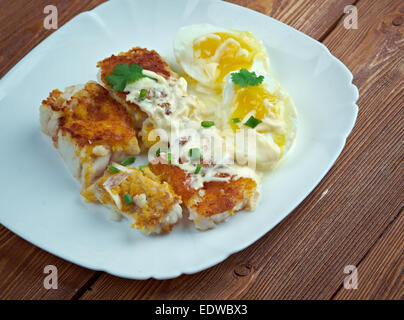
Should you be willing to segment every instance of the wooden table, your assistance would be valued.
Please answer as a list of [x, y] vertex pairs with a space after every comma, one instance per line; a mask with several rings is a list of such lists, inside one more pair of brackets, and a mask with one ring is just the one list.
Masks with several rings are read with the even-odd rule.
[[[404, 194], [403, 173], [403, 97], [404, 59], [403, 55], [404, 3], [399, 0], [231, 0], [236, 3], [258, 11], [280, 20], [324, 43], [354, 74], [354, 83], [360, 91], [358, 120], [342, 153], [333, 167], [311, 194], [282, 222], [253, 245], [211, 268], [193, 275], [184, 275], [175, 279], [162, 281], [155, 280], [133, 281], [86, 269], [58, 258], [34, 246], [0, 226], [0, 299], [273, 299], [402, 299], [404, 291], [403, 274], [404, 230], [403, 198]], [[43, 28], [44, 7], [51, 3], [58, 7], [59, 27], [79, 13], [94, 8], [103, 0], [35, 0], [0, 0], [0, 73], [1, 77], [34, 47], [53, 32]], [[44, 276], [43, 269], [47, 265], [54, 265], [58, 267], [59, 285], [58, 290], [46, 290], [43, 285]], [[347, 264], [356, 266], [358, 274], [358, 290], [344, 289], [344, 268]], [[358, 29], [345, 29], [344, 24], [344, 6], [354, 4], [358, 11]]]

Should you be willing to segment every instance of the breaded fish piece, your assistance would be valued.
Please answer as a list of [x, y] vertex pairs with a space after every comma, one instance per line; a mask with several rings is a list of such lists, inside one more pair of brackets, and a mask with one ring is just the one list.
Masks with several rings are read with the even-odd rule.
[[126, 98], [127, 92], [120, 92], [113, 90], [104, 77], [113, 73], [114, 66], [124, 63], [129, 65], [133, 63], [143, 67], [143, 69], [149, 70], [159, 74], [167, 79], [171, 76], [176, 76], [174, 72], [172, 72], [166, 61], [164, 61], [160, 55], [156, 51], [138, 47], [136, 47], [126, 52], [122, 52], [117, 55], [113, 55], [110, 57], [98, 62], [96, 66], [100, 68], [100, 79], [104, 85], [115, 99], [124, 105], [135, 120], [135, 124], [138, 129], [142, 128], [143, 123], [148, 116], [141, 110], [137, 104], [127, 101]]
[[177, 221], [182, 218], [181, 199], [166, 182], [162, 182], [152, 173], [148, 167], [139, 170], [135, 168], [126, 167], [113, 163], [112, 165], [120, 171], [114, 174], [108, 168], [102, 177], [98, 179], [95, 183], [88, 188], [82, 191], [82, 195], [89, 200], [95, 199], [111, 209], [115, 212], [123, 215], [132, 218], [134, 222], [132, 226], [148, 234], [152, 233], [169, 232]]
[[177, 166], [159, 163], [149, 163], [151, 170], [163, 180], [168, 182], [173, 188], [176, 193], [181, 196], [183, 203], [189, 211], [190, 219], [193, 220], [196, 228], [202, 230], [213, 228], [219, 223], [226, 220], [237, 211], [244, 210], [255, 210], [256, 202], [258, 197], [257, 184], [253, 179], [244, 177], [236, 179], [232, 177], [227, 181], [213, 181], [205, 182], [202, 188], [197, 190], [192, 188], [190, 184], [190, 175]]
[[[187, 173], [179, 167], [175, 165], [149, 163], [151, 170], [165, 181], [172, 186], [176, 194], [180, 195], [184, 205], [188, 210], [190, 214], [190, 218], [194, 221], [197, 228], [202, 230], [214, 227], [217, 223], [227, 219], [231, 215], [235, 212], [244, 209], [251, 210], [254, 208], [257, 197], [257, 184], [253, 179], [233, 176], [225, 181], [214, 181], [206, 182], [203, 187], [197, 190], [192, 188], [189, 182], [191, 173]], [[118, 92], [114, 90], [108, 84], [105, 77], [113, 72], [114, 66], [124, 63], [129, 65], [133, 63], [141, 66], [146, 70], [152, 71], [162, 76], [166, 79], [175, 78], [179, 78], [170, 68], [166, 62], [162, 59], [158, 53], [140, 48], [134, 48], [134, 49], [106, 59], [96, 65], [101, 68], [101, 80], [110, 91], [115, 98], [123, 103], [131, 114], [143, 113], [143, 117], [136, 117], [140, 119], [138, 126], [142, 128], [141, 133], [144, 145], [149, 148], [155, 143], [147, 140], [148, 133], [154, 128], [152, 122], [136, 103], [126, 101], [128, 92]], [[185, 92], [183, 98], [186, 98]]]
[[66, 88], [65, 93], [54, 89], [47, 99], [43, 100], [40, 110], [40, 118], [41, 130], [53, 139], [54, 145], [65, 162], [74, 177], [78, 179], [84, 187], [88, 186], [103, 174], [110, 161], [121, 161], [130, 156], [136, 155], [140, 152], [136, 132], [133, 128], [133, 121], [124, 107], [111, 97], [106, 89], [94, 82], [89, 82], [83, 86], [74, 86]]

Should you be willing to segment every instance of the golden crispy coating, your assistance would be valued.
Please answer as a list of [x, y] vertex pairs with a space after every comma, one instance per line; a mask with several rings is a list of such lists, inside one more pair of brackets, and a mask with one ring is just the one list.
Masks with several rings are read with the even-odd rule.
[[149, 166], [153, 173], [159, 176], [163, 181], [167, 181], [173, 188], [176, 193], [180, 196], [185, 204], [194, 194], [197, 191], [191, 187], [187, 182], [188, 178], [187, 174], [180, 168], [176, 166], [167, 164], [159, 163], [154, 163], [150, 162]]
[[143, 67], [143, 69], [149, 70], [159, 74], [165, 77], [165, 78], [169, 78], [172, 73], [168, 65], [161, 57], [156, 51], [138, 47], [136, 47], [126, 52], [123, 52], [117, 55], [113, 55], [110, 57], [98, 62], [97, 67], [101, 68], [101, 79], [105, 84], [105, 76], [109, 74], [113, 73], [113, 69], [116, 65], [124, 63], [129, 64], [133, 63], [139, 65]]
[[206, 217], [210, 217], [219, 213], [228, 211], [233, 213], [238, 205], [248, 199], [255, 197], [255, 192], [257, 185], [255, 181], [249, 178], [240, 178], [236, 180], [230, 180], [229, 182], [221, 181], [213, 181], [205, 183], [203, 188], [204, 192], [203, 196], [198, 195], [198, 202], [190, 204], [190, 207], [194, 209], [198, 214]]
[[66, 100], [59, 90], [52, 91], [47, 99], [43, 101], [43, 105], [49, 106], [55, 111], [62, 111], [64, 116], [60, 118], [59, 127], [63, 132], [69, 132], [71, 135], [80, 146], [84, 146], [90, 143], [101, 143], [105, 142], [114, 147], [114, 144], [123, 145], [136, 137], [136, 133], [133, 127], [132, 121], [125, 108], [112, 98], [106, 89], [94, 82], [88, 82], [83, 89], [75, 93], [70, 100]]
[[119, 92], [112, 89], [107, 82], [105, 78], [107, 75], [112, 74], [115, 66], [123, 63], [130, 64], [136, 64], [141, 66], [145, 69], [155, 72], [166, 78], [176, 75], [171, 70], [166, 61], [164, 61], [160, 55], [153, 50], [143, 49], [145, 48], [136, 47], [126, 52], [122, 52], [118, 55], [114, 55], [97, 63], [97, 67], [101, 68], [101, 80], [107, 88], [117, 100], [125, 105], [137, 122], [137, 127], [140, 128], [142, 123], [147, 117], [145, 113], [134, 103], [126, 101], [127, 92]]
[[[158, 163], [154, 164], [150, 163], [149, 165], [152, 171], [156, 174], [163, 180], [168, 182], [173, 188], [176, 193], [181, 196], [183, 201], [186, 206], [194, 210], [200, 215], [206, 217], [210, 217], [214, 215], [228, 211], [232, 213], [239, 204], [246, 201], [246, 199], [254, 198], [255, 196], [257, 185], [253, 179], [247, 178], [240, 178], [236, 180], [231, 179], [229, 182], [223, 181], [215, 181], [205, 182], [203, 188], [199, 190], [193, 189], [189, 184], [187, 175], [181, 168], [171, 165]], [[239, 210], [244, 208], [237, 208]]]
[[66, 100], [66, 99], [62, 97], [62, 93], [63, 94], [60, 90], [56, 89], [52, 90], [47, 98], [47, 99], [42, 101], [42, 104], [46, 106], [51, 107], [53, 111], [60, 111], [63, 107], [63, 105]]
[[[135, 220], [132, 226], [147, 233], [165, 231], [171, 231], [173, 224], [181, 217], [180, 198], [166, 182], [162, 182], [147, 168], [142, 169], [143, 171], [133, 168], [127, 168], [116, 165], [122, 171], [118, 173], [112, 173], [109, 169], [105, 170], [104, 175], [93, 185], [89, 188], [82, 191], [82, 195], [91, 201], [97, 200], [119, 212], [130, 216]], [[128, 197], [132, 199], [129, 203], [124, 200], [124, 196]]]

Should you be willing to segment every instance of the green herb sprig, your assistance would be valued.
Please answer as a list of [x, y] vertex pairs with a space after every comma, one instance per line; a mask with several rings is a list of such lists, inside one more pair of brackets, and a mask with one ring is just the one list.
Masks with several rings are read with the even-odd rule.
[[198, 174], [200, 171], [202, 167], [203, 166], [199, 163], [198, 163], [196, 168], [194, 172], [196, 174]]
[[262, 121], [258, 119], [253, 116], [252, 116], [247, 120], [248, 121], [244, 123], [245, 125], [251, 128], [255, 128], [256, 126], [262, 122]]
[[214, 122], [212, 121], [202, 121], [201, 124], [201, 126], [207, 128], [213, 126], [214, 126]]
[[116, 65], [113, 69], [113, 73], [106, 76], [105, 78], [107, 82], [114, 90], [118, 91], [123, 92], [127, 84], [131, 82], [134, 82], [142, 78], [149, 78], [157, 82], [157, 79], [143, 74], [143, 67], [139, 65], [131, 63], [130, 65], [124, 63]]
[[111, 165], [109, 165], [108, 168], [111, 172], [115, 173], [119, 173], [121, 171], [119, 169]]
[[133, 203], [133, 201], [131, 197], [127, 192], [124, 196], [123, 194], [123, 198], [127, 206], [128, 205], [129, 205]]
[[233, 82], [243, 88], [249, 86], [256, 86], [262, 83], [264, 79], [264, 76], [257, 76], [255, 72], [249, 72], [246, 68], [242, 68], [239, 72], [231, 74], [231, 78]]
[[134, 163], [136, 159], [135, 157], [129, 157], [127, 158], [121, 162], [121, 165], [126, 166]]

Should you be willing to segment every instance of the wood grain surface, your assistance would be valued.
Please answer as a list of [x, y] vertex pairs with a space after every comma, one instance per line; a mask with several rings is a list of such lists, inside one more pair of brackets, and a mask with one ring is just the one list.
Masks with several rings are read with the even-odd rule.
[[[184, 275], [172, 280], [132, 281], [85, 269], [58, 258], [39, 249], [0, 226], [0, 299], [225, 299], [229, 298], [256, 299], [403, 299], [403, 216], [402, 209], [404, 197], [403, 170], [403, 56], [404, 6], [401, 1], [389, 0], [374, 1], [370, 0], [351, 1], [339, 0], [297, 1], [287, 0], [233, 0], [232, 2], [258, 11], [280, 20], [323, 42], [354, 74], [354, 81], [360, 92], [358, 120], [345, 148], [334, 166], [312, 193], [281, 223], [253, 245], [209, 269], [193, 275]], [[53, 32], [43, 29], [43, 9], [49, 1], [0, 0], [0, 76], [2, 76], [36, 45]], [[80, 12], [91, 9], [103, 1], [73, 1], [61, 0], [52, 2], [58, 7], [60, 26]], [[43, 268], [50, 264], [58, 266], [59, 290], [46, 290], [43, 286]], [[354, 3], [358, 8], [359, 26], [357, 30], [343, 28], [344, 6]], [[348, 290], [343, 287], [345, 265], [356, 265], [359, 277], [358, 290]]]
[[358, 281], [357, 290], [346, 290], [342, 287], [333, 299], [403, 299], [404, 281], [404, 214], [401, 212], [398, 218], [391, 223], [386, 231], [382, 236], [377, 243], [364, 258], [358, 267]]

